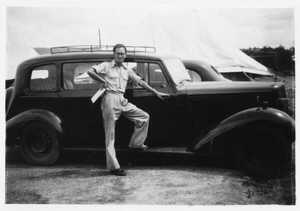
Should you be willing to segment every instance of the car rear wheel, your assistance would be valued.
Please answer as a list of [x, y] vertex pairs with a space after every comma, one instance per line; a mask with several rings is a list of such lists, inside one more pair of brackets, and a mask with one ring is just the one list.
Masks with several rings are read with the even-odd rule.
[[235, 153], [234, 153], [236, 165], [250, 175], [255, 177], [264, 178], [273, 178], [280, 177], [285, 175], [289, 172], [291, 164], [291, 150], [292, 148], [291, 143], [280, 129], [276, 128], [272, 129], [266, 128], [257, 128], [252, 130], [250, 134], [244, 135], [247, 137], [243, 140], [239, 140], [239, 143], [235, 147]]
[[46, 123], [40, 122], [32, 122], [24, 127], [22, 134], [21, 147], [20, 146], [22, 156], [25, 161], [30, 164], [41, 165], [50, 165], [56, 162], [60, 154], [60, 149], [59, 144], [58, 135], [54, 128], [50, 125]]

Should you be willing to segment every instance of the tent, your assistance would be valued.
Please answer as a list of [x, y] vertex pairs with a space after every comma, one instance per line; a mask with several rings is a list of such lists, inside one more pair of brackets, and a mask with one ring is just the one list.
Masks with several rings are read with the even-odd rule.
[[157, 49], [157, 53], [162, 54], [172, 54], [180, 57], [183, 59], [190, 59], [201, 60], [214, 66], [219, 72], [245, 72], [264, 75], [271, 75], [271, 74], [266, 67], [244, 53], [235, 45], [235, 39], [243, 39], [234, 33], [234, 28], [228, 23], [216, 14], [201, 13], [195, 10], [189, 13], [184, 12], [162, 13], [148, 16], [138, 25], [137, 29], [142, 31], [145, 37], [150, 37], [153, 44]]

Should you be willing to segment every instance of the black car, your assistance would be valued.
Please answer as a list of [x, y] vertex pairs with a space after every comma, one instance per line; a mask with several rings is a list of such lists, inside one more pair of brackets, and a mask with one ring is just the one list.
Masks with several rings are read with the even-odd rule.
[[[295, 128], [293, 119], [287, 114], [288, 110], [285, 87], [283, 83], [275, 82], [234, 82], [225, 78], [212, 68], [193, 69], [193, 64], [186, 61], [184, 66], [183, 61], [175, 57], [168, 57], [129, 51], [125, 64], [131, 68], [153, 87], [158, 90], [171, 95], [163, 101], [155, 97], [152, 93], [141, 87], [129, 84], [125, 94], [128, 100], [149, 113], [151, 117], [147, 142], [151, 151], [170, 152], [184, 152], [194, 154], [198, 156], [222, 156], [230, 163], [245, 170], [249, 173], [275, 175], [284, 172], [289, 168], [291, 159], [291, 146], [294, 141]], [[18, 66], [14, 83], [6, 91], [6, 124], [7, 132], [6, 145], [19, 145], [22, 156], [29, 164], [48, 165], [55, 163], [62, 152], [67, 149], [104, 149], [104, 132], [102, 124], [102, 117], [99, 102], [91, 103], [91, 96], [99, 89], [99, 84], [90, 78], [86, 72], [92, 65], [112, 60], [113, 56], [112, 51], [100, 50], [94, 51], [92, 47], [81, 50], [90, 52], [73, 52], [70, 47], [55, 48], [63, 51], [54, 51], [50, 54], [26, 60]], [[126, 149], [134, 126], [126, 119], [121, 117], [116, 129], [116, 149]]]

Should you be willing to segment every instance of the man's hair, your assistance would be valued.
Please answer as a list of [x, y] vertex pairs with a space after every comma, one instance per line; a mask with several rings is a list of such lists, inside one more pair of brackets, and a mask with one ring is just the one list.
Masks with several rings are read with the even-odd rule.
[[125, 45], [121, 44], [117, 44], [115, 45], [114, 45], [113, 50], [114, 54], [116, 50], [118, 48], [124, 48], [125, 50], [126, 55], [127, 54], [127, 50]]

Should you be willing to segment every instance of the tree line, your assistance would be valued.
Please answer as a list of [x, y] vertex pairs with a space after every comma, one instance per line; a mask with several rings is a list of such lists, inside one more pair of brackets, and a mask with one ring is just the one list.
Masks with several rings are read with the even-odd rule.
[[284, 46], [279, 46], [274, 48], [266, 46], [265, 46], [261, 48], [255, 47], [245, 49], [241, 49], [242, 51], [259, 62], [267, 67], [273, 71], [280, 74], [290, 75], [294, 75], [295, 71], [295, 49], [294, 47], [288, 48], [282, 47]]

